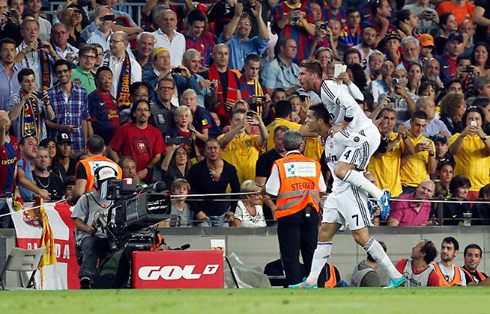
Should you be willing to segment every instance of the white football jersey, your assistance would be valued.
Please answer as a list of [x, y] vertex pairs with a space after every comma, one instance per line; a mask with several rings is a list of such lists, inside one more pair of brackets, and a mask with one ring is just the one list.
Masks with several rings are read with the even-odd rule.
[[325, 142], [325, 155], [327, 164], [331, 172], [333, 178], [333, 182], [332, 191], [333, 193], [337, 194], [350, 188], [350, 184], [340, 179], [335, 175], [334, 170], [341, 156], [345, 149], [345, 146], [340, 144], [337, 140], [329, 136]]

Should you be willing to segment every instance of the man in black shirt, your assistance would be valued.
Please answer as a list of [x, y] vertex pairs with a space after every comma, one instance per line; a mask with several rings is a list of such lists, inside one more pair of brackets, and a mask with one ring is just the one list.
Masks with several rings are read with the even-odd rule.
[[72, 153], [72, 141], [68, 133], [61, 132], [56, 136], [57, 150], [57, 156], [54, 161], [55, 164], [51, 167], [56, 174], [58, 174], [62, 180], [70, 176], [74, 176], [77, 162], [76, 160], [70, 157]]
[[489, 276], [477, 270], [482, 258], [482, 250], [480, 246], [476, 244], [470, 244], [465, 248], [464, 253], [464, 266], [461, 268], [465, 274], [466, 280], [467, 285], [475, 285], [480, 283], [486, 279]]
[[33, 177], [36, 184], [39, 188], [47, 190], [50, 194], [52, 200], [57, 200], [61, 199], [63, 192], [62, 183], [61, 179], [57, 175], [52, 173], [48, 171], [50, 165], [50, 161], [49, 150], [44, 147], [38, 147], [36, 158], [34, 164], [35, 164], [35, 168], [33, 172]]
[[[263, 154], [259, 158], [256, 163], [256, 176], [255, 180], [257, 184], [264, 185], [271, 174], [272, 167], [275, 161], [285, 156], [286, 150], [284, 149], [283, 140], [284, 133], [290, 129], [285, 126], [278, 126], [274, 131], [273, 139], [274, 141], [274, 148]], [[264, 195], [264, 214], [268, 225], [273, 225], [272, 221], [275, 220], [274, 212], [276, 208], [275, 204], [268, 196]]]
[[[236, 170], [234, 166], [228, 163], [221, 158], [221, 147], [217, 139], [209, 139], [205, 144], [205, 159], [195, 164], [190, 168], [187, 176], [187, 180], [191, 186], [191, 194], [205, 194], [226, 193], [226, 188], [230, 185], [232, 194], [240, 192], [240, 186]], [[222, 196], [205, 197], [210, 201], [188, 201], [196, 216], [196, 219], [203, 222], [199, 226], [206, 227], [222, 227], [225, 221], [234, 221], [234, 214], [237, 203], [236, 201], [229, 202], [215, 201], [211, 199], [222, 199]]]

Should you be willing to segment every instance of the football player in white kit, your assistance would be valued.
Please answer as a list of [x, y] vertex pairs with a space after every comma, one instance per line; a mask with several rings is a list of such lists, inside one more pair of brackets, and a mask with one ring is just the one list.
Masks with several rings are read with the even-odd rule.
[[362, 173], [367, 166], [371, 157], [379, 146], [381, 138], [378, 128], [374, 124], [364, 113], [362, 109], [354, 99], [349, 92], [349, 88], [344, 84], [339, 84], [333, 80], [322, 80], [322, 69], [320, 63], [316, 61], [307, 60], [302, 62], [300, 72], [300, 76], [299, 80], [305, 90], [316, 92], [321, 98], [323, 104], [329, 112], [332, 119], [332, 125], [331, 132], [339, 132], [349, 139], [348, 144], [353, 142], [354, 136], [360, 145], [355, 146], [345, 146], [342, 155], [334, 169], [333, 173], [340, 179], [366, 192], [376, 198], [381, 208], [381, 217], [383, 220], [388, 217], [390, 209], [390, 192], [381, 190], [377, 187], [366, 178]]
[[[360, 139], [361, 135], [356, 133], [350, 133], [349, 137], [339, 132], [332, 132], [331, 116], [326, 108], [320, 104], [310, 106], [307, 113], [306, 124], [309, 130], [318, 134], [326, 139], [325, 152], [328, 166], [332, 172], [333, 180], [332, 194], [328, 196], [323, 208], [323, 218], [319, 233], [319, 238], [314, 255], [310, 273], [306, 281], [288, 287], [300, 289], [312, 289], [317, 288], [317, 280], [331, 252], [333, 238], [338, 230], [348, 228], [352, 231], [355, 242], [366, 250], [380, 266], [386, 270], [390, 277], [387, 288], [396, 288], [407, 281], [395, 267], [378, 241], [370, 237], [368, 228], [371, 224], [371, 217], [367, 207], [368, 193], [338, 177], [335, 170], [343, 156], [345, 147], [350, 147], [355, 150], [364, 145]], [[363, 160], [349, 159], [356, 166], [360, 166]]]

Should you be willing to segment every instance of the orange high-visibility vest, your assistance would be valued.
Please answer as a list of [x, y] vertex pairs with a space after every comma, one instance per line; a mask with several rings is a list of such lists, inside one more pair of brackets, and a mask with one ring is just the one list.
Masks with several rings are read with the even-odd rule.
[[331, 264], [327, 264], [329, 267], [329, 279], [325, 282], [324, 287], [325, 288], [333, 288], [337, 285], [338, 281], [336, 275], [334, 266]]
[[276, 209], [275, 213], [277, 218], [291, 215], [303, 210], [307, 205], [311, 205], [318, 213], [319, 209], [320, 195], [319, 182], [321, 174], [321, 165], [316, 161], [299, 154], [291, 154], [275, 161], [279, 174], [281, 184], [277, 198]]
[[118, 164], [111, 160], [103, 156], [95, 155], [80, 161], [79, 162], [76, 167], [78, 168], [79, 164], [81, 164], [84, 166], [87, 178], [87, 182], [85, 192], [89, 191], [94, 190], [94, 180], [95, 178], [94, 173], [96, 168], [103, 166], [109, 166], [113, 168], [118, 173], [117, 179], [122, 179], [122, 170]]
[[454, 266], [454, 277], [452, 281], [450, 282], [446, 281], [446, 279], [443, 274], [442, 271], [437, 262], [433, 262], [433, 264], [435, 268], [436, 273], [440, 279], [440, 281], [443, 286], [450, 287], [457, 285], [460, 285], [462, 281], [460, 269], [458, 266]]
[[[469, 277], [472, 281], [474, 283], [476, 283], [474, 279], [472, 274], [467, 270], [463, 267], [461, 267], [461, 271], [462, 269]], [[486, 279], [486, 277], [482, 274], [484, 273], [482, 273], [477, 270], [475, 271], [477, 272], [479, 279], [480, 277], [480, 281], [482, 281]]]

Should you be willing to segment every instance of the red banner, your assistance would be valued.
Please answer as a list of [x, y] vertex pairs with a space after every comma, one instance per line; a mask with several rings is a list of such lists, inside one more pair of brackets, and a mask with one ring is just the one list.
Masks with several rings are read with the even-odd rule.
[[133, 252], [133, 288], [140, 289], [171, 288], [223, 288], [224, 284], [223, 255], [221, 251], [167, 251], [165, 252]]

